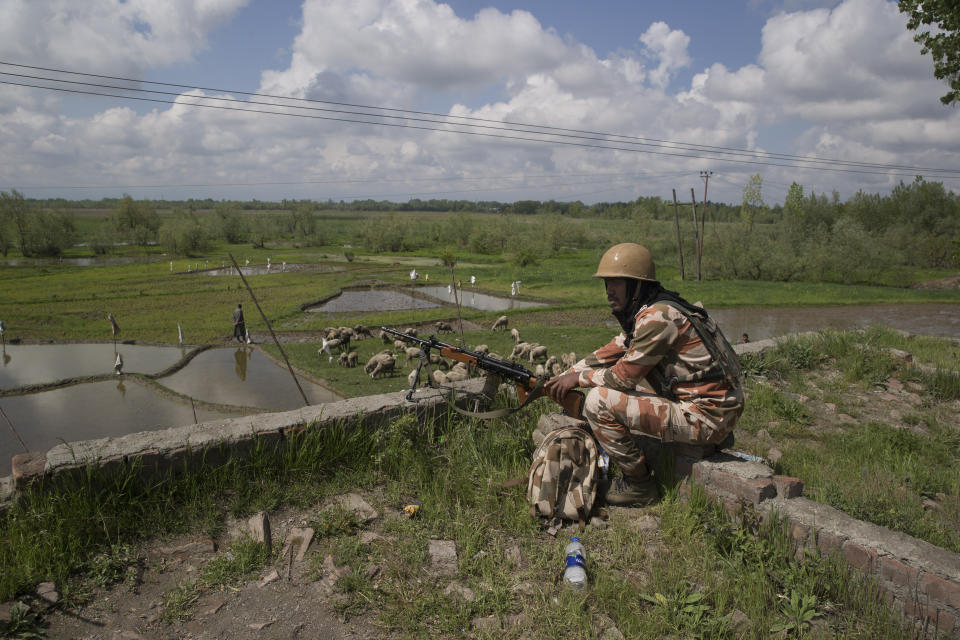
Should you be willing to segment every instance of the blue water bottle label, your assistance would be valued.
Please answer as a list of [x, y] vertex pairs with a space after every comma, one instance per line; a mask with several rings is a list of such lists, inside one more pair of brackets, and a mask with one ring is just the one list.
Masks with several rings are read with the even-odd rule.
[[571, 553], [566, 556], [566, 562], [565, 566], [570, 567], [574, 566], [585, 567], [585, 560], [583, 556], [578, 553]]

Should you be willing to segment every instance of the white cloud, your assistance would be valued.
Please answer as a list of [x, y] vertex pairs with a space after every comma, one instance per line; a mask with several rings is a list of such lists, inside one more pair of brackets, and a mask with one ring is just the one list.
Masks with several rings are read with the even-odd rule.
[[[434, 0], [304, 0], [301, 29], [292, 44], [288, 67], [262, 71], [260, 91], [272, 94], [448, 113], [452, 115], [728, 147], [771, 148], [782, 152], [904, 164], [956, 165], [960, 151], [958, 112], [941, 108], [937, 99], [943, 90], [891, 1], [847, 0], [834, 7], [780, 13], [767, 20], [757, 61], [733, 70], [714, 62], [695, 75], [688, 89], [671, 92], [670, 77], [690, 63], [690, 36], [662, 21], [638, 27], [640, 52], [620, 51], [601, 55], [569, 36], [561, 38], [529, 12], [488, 9], [463, 17]], [[611, 198], [658, 194], [699, 184], [698, 169], [711, 168], [718, 172], [716, 198], [738, 199], [738, 187], [728, 185], [759, 169], [774, 183], [814, 176], [835, 186], [884, 184], [887, 178], [823, 174], [624, 151], [599, 151], [563, 143], [597, 144], [593, 141], [558, 136], [551, 145], [496, 138], [197, 108], [188, 105], [212, 92], [186, 92], [173, 104], [143, 114], [115, 102], [91, 115], [63, 115], [50, 94], [9, 88], [0, 90], [0, 155], [19, 160], [3, 166], [3, 188], [44, 184], [169, 184], [327, 181], [325, 186], [279, 187], [266, 197], [333, 197], [389, 193], [396, 197], [476, 187], [477, 183], [447, 187], [416, 181], [398, 184], [403, 178], [519, 176], [491, 183], [502, 189], [525, 183], [524, 174], [646, 173], [664, 178], [635, 179]], [[15, 3], [0, 1], [0, 58], [23, 50], [40, 59], [94, 71], [151, 68], [188, 59], [204, 46], [207, 33], [235, 13], [241, 0], [180, 0], [164, 3], [134, 0], [118, 5], [111, 1]], [[575, 198], [585, 191], [607, 200], [608, 194], [561, 177], [550, 188], [438, 195], [482, 199]], [[352, 119], [350, 114], [313, 111], [308, 115]], [[647, 151], [680, 152], [647, 145]], [[226, 198], [237, 191], [211, 191]], [[245, 191], [237, 197], [265, 197]]]
[[145, 69], [189, 60], [206, 45], [206, 35], [226, 20], [249, 0], [128, 0], [124, 2], [115, 0], [4, 0], [0, 5], [0, 59], [34, 65], [87, 70], [96, 73], [136, 73]]

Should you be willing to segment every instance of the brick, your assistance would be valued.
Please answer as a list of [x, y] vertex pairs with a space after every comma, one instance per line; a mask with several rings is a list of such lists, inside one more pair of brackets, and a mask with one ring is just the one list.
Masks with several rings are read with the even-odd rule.
[[877, 567], [878, 553], [875, 551], [848, 540], [842, 547], [842, 552], [845, 559], [848, 564], [865, 572], [872, 575]]
[[773, 498], [777, 492], [772, 479], [766, 478], [746, 479], [723, 471], [714, 471], [711, 475], [709, 482], [717, 488], [738, 497], [751, 502], [756, 505], [768, 498]]
[[773, 479], [776, 489], [777, 496], [786, 499], [800, 497], [803, 492], [803, 482], [798, 478], [782, 475], [774, 475]]
[[828, 555], [840, 551], [844, 540], [841, 536], [822, 530], [816, 530], [816, 543], [822, 555]]
[[880, 574], [882, 578], [902, 587], [913, 588], [917, 581], [919, 574], [918, 570], [891, 557], [885, 556], [880, 559]]
[[798, 523], [793, 523], [791, 527], [791, 536], [795, 543], [802, 546], [808, 542], [810, 533], [810, 528], [804, 524]]
[[43, 475], [45, 470], [47, 458], [45, 452], [32, 452], [14, 455], [12, 459], [12, 475], [16, 488], [22, 488], [29, 484]]
[[925, 572], [920, 579], [920, 591], [931, 598], [955, 609], [960, 609], [960, 585]]

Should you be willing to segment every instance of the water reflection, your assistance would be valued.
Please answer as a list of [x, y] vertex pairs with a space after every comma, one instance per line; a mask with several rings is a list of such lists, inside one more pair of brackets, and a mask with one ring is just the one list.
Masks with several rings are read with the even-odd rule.
[[[266, 409], [288, 410], [303, 406], [303, 399], [287, 370], [251, 347], [236, 347], [210, 349], [196, 356], [188, 366], [176, 373], [159, 380], [160, 384], [180, 393], [212, 403], [250, 406]], [[331, 391], [302, 378], [298, 379], [311, 404], [336, 401], [342, 398]]]
[[111, 373], [114, 369], [117, 353], [122, 355], [125, 372], [150, 373], [159, 372], [177, 362], [186, 351], [172, 347], [116, 344], [116, 351], [113, 343], [90, 344], [7, 345], [3, 351], [3, 367], [0, 371], [0, 388], [13, 388], [31, 384], [50, 382], [66, 378]]
[[[514, 309], [540, 307], [547, 306], [545, 303], [521, 300], [510, 297], [500, 297], [468, 290], [460, 289], [456, 292], [461, 305], [487, 311], [497, 311]], [[456, 302], [451, 284], [451, 289], [441, 286], [426, 286], [418, 287], [416, 291], [453, 304]]]
[[[89, 439], [123, 435], [140, 431], [195, 424], [194, 415], [190, 404], [162, 397], [139, 384], [121, 379], [73, 386], [34, 394], [0, 398], [0, 405], [30, 451], [45, 451], [63, 441], [69, 442]], [[6, 423], [0, 425], [0, 476], [9, 475], [11, 457], [24, 451]], [[197, 409], [197, 421], [215, 420], [231, 415]]]
[[754, 340], [781, 336], [793, 333], [831, 329], [840, 330], [861, 329], [871, 325], [878, 324], [914, 333], [960, 337], [960, 304], [874, 304], [864, 305], [785, 308], [749, 307], [709, 310], [730, 342], [739, 342], [743, 333], [747, 333]]

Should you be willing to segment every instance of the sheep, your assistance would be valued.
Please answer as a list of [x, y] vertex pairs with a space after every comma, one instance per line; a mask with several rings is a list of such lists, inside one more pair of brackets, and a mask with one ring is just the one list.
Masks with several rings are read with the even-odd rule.
[[562, 364], [569, 368], [575, 365], [578, 360], [577, 360], [575, 352], [569, 352], [571, 353], [561, 355], [561, 360]]
[[353, 327], [353, 332], [356, 339], [372, 338], [373, 337], [372, 333], [369, 328], [359, 324]]
[[416, 367], [415, 369], [411, 370], [407, 377], [409, 386], [412, 388], [420, 381], [418, 375], [419, 371]]
[[433, 383], [442, 385], [447, 383], [447, 379], [446, 374], [441, 371], [434, 370], [430, 373], [430, 377]]
[[436, 321], [435, 325], [437, 333], [450, 333], [455, 332], [453, 328], [449, 323], [442, 321]]
[[535, 376], [539, 378], [543, 378], [546, 374], [546, 370], [544, 366], [545, 365], [537, 364], [535, 370]]
[[358, 353], [355, 351], [350, 351], [347, 355], [347, 367], [352, 368], [356, 367], [358, 363]]
[[510, 358], [523, 357], [524, 351], [528, 349], [530, 345], [526, 342], [522, 342], [516, 344], [510, 355]]
[[521, 340], [520, 339], [519, 333], [517, 329], [515, 328], [510, 328], [510, 333], [513, 339], [515, 344], [519, 344]]
[[340, 356], [337, 359], [337, 365], [344, 367], [348, 367], [348, 354], [345, 352], [341, 352]]
[[553, 367], [558, 364], [558, 359], [554, 356], [550, 356], [544, 364], [545, 371], [552, 371]]
[[544, 346], [537, 346], [529, 350], [529, 359], [532, 364], [536, 360], [541, 358], [545, 360], [547, 359], [547, 348]]
[[466, 364], [458, 362], [445, 375], [446, 382], [451, 382], [467, 380], [470, 377], [468, 368]]
[[564, 372], [564, 368], [558, 363], [554, 363], [552, 367], [551, 367], [549, 371], [552, 377], [558, 376]]
[[507, 328], [508, 321], [508, 317], [504, 315], [499, 317], [492, 326], [492, 330], [505, 329]]
[[434, 365], [444, 370], [448, 370], [450, 367], [449, 363], [442, 357], [436, 354], [429, 354], [429, 360], [430, 364]]
[[316, 355], [321, 356], [324, 351], [329, 355], [329, 361], [333, 361], [332, 350], [337, 348], [341, 353], [349, 350], [349, 339], [344, 344], [344, 341], [339, 339], [329, 339], [323, 338], [321, 346]]
[[394, 348], [399, 352], [403, 352], [407, 348], [407, 344], [405, 341], [397, 339], [393, 343]]
[[382, 360], [394, 360], [393, 352], [389, 350], [385, 350], [373, 356], [369, 359], [364, 367], [364, 372], [369, 373], [375, 369]]
[[476, 345], [473, 349], [474, 352], [480, 353], [486, 355], [489, 353], [489, 349], [488, 345], [484, 344], [479, 344], [481, 345]]
[[422, 352], [419, 347], [408, 347], [405, 349], [406, 361], [408, 362], [421, 356]]
[[385, 356], [378, 360], [369, 375], [371, 379], [375, 379], [377, 375], [383, 373], [388, 375], [393, 373], [396, 362], [395, 358], [391, 356]]
[[380, 338], [383, 344], [390, 344], [392, 340], [392, 335], [384, 331], [381, 331], [380, 336]]
[[403, 332], [407, 334], [416, 337], [418, 334], [417, 329], [412, 327], [408, 327]]

